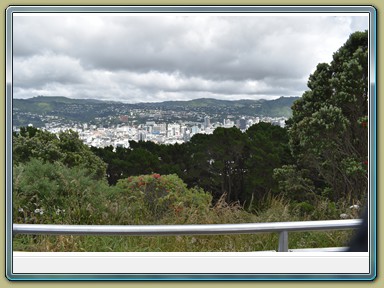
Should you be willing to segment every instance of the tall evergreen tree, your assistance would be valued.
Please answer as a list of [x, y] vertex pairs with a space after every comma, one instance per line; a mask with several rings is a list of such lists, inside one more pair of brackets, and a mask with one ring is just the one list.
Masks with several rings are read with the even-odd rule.
[[[368, 134], [367, 126], [368, 104], [368, 32], [364, 31], [351, 34], [348, 40], [333, 56], [333, 60], [330, 64], [322, 63], [318, 65], [316, 71], [309, 77], [308, 84], [309, 90], [304, 93], [301, 99], [297, 100], [292, 107], [293, 115], [289, 122], [290, 149], [295, 158], [298, 178], [304, 175], [309, 178], [308, 187], [314, 185], [316, 189], [315, 193], [321, 193], [336, 201], [342, 198], [360, 200], [364, 199], [368, 186], [366, 164], [368, 153]], [[286, 174], [281, 170], [277, 171], [278, 179], [286, 191], [291, 189], [286, 185], [292, 176], [292, 166], [289, 166]], [[307, 191], [302, 191], [304, 199]]]
[[242, 196], [244, 200], [254, 199], [259, 202], [264, 196], [271, 193], [273, 194], [278, 192], [277, 182], [273, 177], [273, 169], [292, 163], [291, 155], [288, 144], [288, 137], [286, 129], [267, 123], [261, 122], [250, 127], [246, 132], [249, 139], [249, 156], [246, 160], [246, 167], [247, 171], [246, 178], [246, 194]]

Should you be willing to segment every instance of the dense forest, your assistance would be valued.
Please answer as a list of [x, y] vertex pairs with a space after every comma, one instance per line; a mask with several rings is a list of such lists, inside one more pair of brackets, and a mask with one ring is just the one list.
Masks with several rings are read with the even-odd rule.
[[[340, 214], [353, 204], [365, 205], [367, 200], [368, 182], [368, 32], [357, 32], [352, 34], [348, 40], [334, 55], [331, 64], [320, 63], [308, 81], [308, 90], [292, 105], [292, 116], [283, 128], [266, 123], [258, 123], [243, 132], [236, 128], [218, 128], [211, 134], [196, 134], [187, 144], [161, 145], [150, 142], [130, 142], [130, 148], [111, 147], [99, 148], [85, 146], [74, 131], [63, 132], [57, 135], [31, 127], [23, 127], [13, 137], [13, 218], [16, 223], [116, 224], [201, 223], [231, 223], [255, 221], [292, 221], [296, 219], [338, 219]], [[284, 205], [276, 209], [278, 217], [255, 218], [266, 214], [277, 202]], [[24, 237], [18, 245], [26, 249], [32, 238]], [[60, 250], [59, 244], [45, 243], [49, 250]], [[357, 217], [357, 212], [349, 211], [350, 217]], [[313, 245], [322, 246], [318, 237]], [[46, 237], [44, 241], [57, 241]]]

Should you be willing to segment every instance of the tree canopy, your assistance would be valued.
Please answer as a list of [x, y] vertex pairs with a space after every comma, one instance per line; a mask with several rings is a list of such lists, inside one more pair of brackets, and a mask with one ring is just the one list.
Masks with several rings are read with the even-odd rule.
[[253, 198], [260, 199], [269, 193], [278, 193], [277, 181], [273, 177], [273, 170], [284, 165], [291, 164], [292, 160], [288, 146], [288, 138], [286, 129], [267, 123], [258, 123], [249, 128], [245, 134], [237, 128], [216, 128], [212, 134], [195, 134], [190, 141], [182, 144], [168, 145], [156, 144], [152, 142], [130, 142], [130, 148], [117, 147], [115, 151], [112, 147], [100, 148], [91, 148], [93, 152], [104, 160], [108, 165], [107, 172], [109, 183], [114, 186], [119, 180], [130, 176], [155, 173], [163, 174], [176, 174], [191, 188], [197, 186], [212, 194], [215, 201], [225, 196], [228, 202], [238, 201], [242, 203]]
[[[368, 183], [367, 179], [368, 137], [367, 121], [368, 109], [368, 32], [352, 33], [347, 41], [333, 56], [333, 60], [330, 64], [324, 63], [318, 64], [316, 71], [309, 77], [308, 86], [309, 90], [304, 93], [301, 99], [297, 100], [292, 107], [293, 115], [289, 122], [288, 132], [290, 149], [295, 160], [296, 184], [305, 183], [309, 190], [303, 190], [302, 193], [314, 192], [315, 194], [324, 195], [334, 200], [343, 199], [358, 199], [363, 200], [367, 193]], [[275, 174], [284, 190], [289, 193], [294, 187], [286, 184], [292, 180], [292, 166], [279, 169]]]
[[13, 134], [13, 165], [15, 166], [21, 163], [25, 163], [33, 159], [38, 159], [50, 163], [59, 162], [69, 167], [81, 166], [85, 168], [97, 179], [104, 179], [106, 172], [106, 164], [97, 156], [93, 153], [89, 147], [82, 142], [77, 133], [71, 130], [63, 132], [61, 132], [57, 135], [50, 132], [31, 127], [21, 127], [20, 132]]

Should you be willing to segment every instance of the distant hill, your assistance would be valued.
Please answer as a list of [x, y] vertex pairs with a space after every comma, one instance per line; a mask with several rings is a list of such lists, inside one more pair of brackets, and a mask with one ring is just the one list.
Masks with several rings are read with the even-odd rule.
[[233, 110], [238, 113], [242, 113], [248, 115], [254, 115], [255, 112], [261, 116], [280, 117], [291, 117], [291, 107], [294, 101], [300, 98], [298, 97], [281, 97], [274, 100], [250, 100], [246, 99], [240, 100], [222, 100], [210, 98], [202, 98], [185, 101], [168, 101], [152, 103], [131, 104], [135, 106], [141, 106], [147, 108], [153, 108], [172, 109], [179, 108], [192, 109], [201, 108], [214, 109], [225, 108]]
[[128, 114], [132, 111], [142, 111], [145, 116], [145, 110], [150, 114], [154, 114], [153, 111], [168, 111], [168, 121], [174, 114], [176, 119], [190, 120], [199, 119], [197, 115], [210, 115], [219, 119], [228, 115], [239, 116], [248, 116], [291, 117], [291, 105], [299, 97], [281, 97], [275, 100], [235, 100], [233, 101], [204, 98], [187, 101], [170, 101], [151, 103], [144, 103], [128, 104], [120, 102], [105, 101], [90, 99], [73, 99], [61, 96], [39, 96], [27, 99], [13, 99], [13, 120], [15, 126], [22, 126], [31, 123], [38, 126], [42, 126], [44, 122], [58, 118], [62, 121], [89, 122], [99, 119], [115, 117]]
[[38, 102], [36, 103], [42, 102], [57, 103], [74, 104], [78, 104], [97, 103], [102, 103], [105, 101], [90, 99], [75, 99], [69, 98], [62, 96], [36, 96], [36, 97], [25, 99], [31, 102]]

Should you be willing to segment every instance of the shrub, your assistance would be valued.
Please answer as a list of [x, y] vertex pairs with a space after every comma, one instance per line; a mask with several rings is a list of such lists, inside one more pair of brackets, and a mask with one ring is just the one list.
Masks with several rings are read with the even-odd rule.
[[97, 156], [93, 153], [89, 147], [82, 142], [77, 133], [71, 130], [60, 133], [56, 135], [47, 131], [37, 129], [32, 127], [24, 128], [22, 127], [19, 134], [14, 133], [13, 138], [13, 161], [14, 165], [21, 163], [26, 163], [32, 159], [36, 158], [46, 162], [54, 163], [55, 162], [60, 162], [69, 167], [84, 167], [92, 177], [97, 180], [103, 179], [106, 175], [106, 164]]
[[298, 215], [305, 216], [309, 215], [315, 210], [314, 206], [306, 202], [301, 202], [297, 204], [296, 204], [294, 209], [300, 214]]
[[125, 179], [119, 180], [116, 186], [119, 194], [119, 202], [123, 203], [131, 209], [132, 216], [140, 223], [144, 223], [144, 221], [154, 222], [158, 222], [165, 216], [181, 217], [183, 210], [196, 211], [203, 214], [208, 212], [212, 200], [212, 196], [200, 189], [194, 188], [188, 189], [185, 183], [176, 175], [165, 175], [154, 174], [148, 175], [133, 176]]
[[13, 218], [16, 223], [31, 223], [48, 224], [52, 223], [71, 224], [100, 224], [102, 218], [101, 216], [104, 209], [103, 204], [105, 201], [106, 193], [109, 188], [105, 180], [96, 180], [92, 177], [87, 169], [79, 167], [69, 168], [60, 162], [50, 163], [45, 163], [41, 160], [32, 158], [30, 161], [15, 166], [13, 170]]

